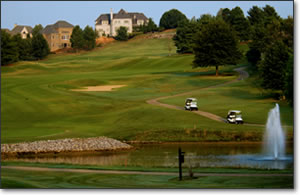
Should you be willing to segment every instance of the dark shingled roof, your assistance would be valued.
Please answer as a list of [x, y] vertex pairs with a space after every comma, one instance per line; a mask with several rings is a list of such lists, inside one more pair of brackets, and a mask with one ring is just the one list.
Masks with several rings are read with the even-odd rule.
[[20, 33], [21, 33], [22, 29], [23, 31], [24, 26], [30, 34], [32, 31], [32, 27], [28, 26], [20, 25], [15, 26], [12, 30], [12, 31], [9, 32], [13, 35]]
[[47, 25], [42, 31], [42, 34], [46, 34], [57, 33], [57, 29], [60, 28], [71, 28], [75, 27], [71, 24], [65, 21], [61, 21], [63, 20], [56, 22], [56, 23], [51, 25]]
[[[117, 14], [113, 14], [113, 18], [115, 19], [119, 19], [128, 18], [132, 19], [133, 23], [133, 24], [137, 24], [137, 20], [148, 20], [148, 19], [143, 13], [133, 12], [127, 12], [123, 9], [121, 9]], [[109, 21], [109, 25], [111, 23], [110, 19], [110, 15], [109, 13], [107, 14], [102, 14], [95, 20], [96, 24], [101, 24], [103, 20]]]
[[10, 30], [6, 28], [2, 28], [1, 30], [3, 30], [8, 33], [12, 32]]

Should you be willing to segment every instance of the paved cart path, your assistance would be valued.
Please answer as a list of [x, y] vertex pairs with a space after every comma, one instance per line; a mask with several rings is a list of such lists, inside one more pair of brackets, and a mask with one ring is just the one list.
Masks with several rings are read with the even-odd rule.
[[[236, 79], [220, 84], [207, 87], [187, 92], [174, 95], [166, 96], [148, 100], [146, 101], [148, 104], [155, 105], [171, 109], [180, 110], [185, 110], [183, 106], [179, 106], [167, 104], [159, 102], [161, 100], [175, 97], [189, 95], [202, 90], [210, 88], [214, 88], [226, 85], [240, 81], [249, 77], [249, 76], [248, 72], [244, 71], [245, 67], [235, 68], [234, 70], [239, 73], [239, 77]], [[201, 110], [197, 110], [199, 111], [193, 111], [193, 113], [200, 115], [215, 121], [222, 122], [226, 123], [226, 119], [212, 113]], [[260, 126], [264, 127], [266, 125], [260, 124], [256, 124], [244, 123], [244, 125], [255, 126]]]
[[[178, 173], [174, 172], [155, 172], [135, 171], [129, 171], [109, 170], [99, 170], [79, 169], [58, 168], [31, 167], [23, 166], [1, 166], [1, 169], [12, 169], [26, 171], [39, 171], [46, 172], [44, 171], [53, 172], [67, 172], [78, 173], [109, 174], [115, 174], [136, 175], [161, 175], [178, 176]], [[289, 173], [283, 174], [275, 174], [277, 173], [272, 174], [268, 174], [264, 173], [260, 174], [254, 173], [253, 174], [247, 173], [194, 173], [194, 176], [218, 176], [239, 177], [280, 177], [284, 176], [293, 177], [293, 174], [287, 174]], [[183, 176], [188, 176], [187, 174], [183, 174]]]

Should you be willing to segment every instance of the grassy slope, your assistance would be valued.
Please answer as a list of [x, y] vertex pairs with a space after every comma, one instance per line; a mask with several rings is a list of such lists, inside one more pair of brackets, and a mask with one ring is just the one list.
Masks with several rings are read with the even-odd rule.
[[[214, 77], [214, 68], [191, 69], [193, 55], [176, 55], [174, 46], [169, 54], [170, 39], [146, 39], [138, 38], [125, 43], [116, 42], [90, 52], [85, 52], [78, 54], [60, 55], [53, 55], [44, 60], [37, 62], [20, 62], [12, 66], [2, 67], [1, 94], [1, 143], [7, 143], [48, 139], [54, 139], [70, 137], [87, 137], [103, 135], [124, 140], [190, 141], [205, 140], [238, 140], [242, 137], [247, 137], [251, 140], [258, 140], [264, 128], [235, 126], [215, 122], [192, 113], [167, 109], [146, 104], [145, 101], [152, 98], [179, 93], [220, 83], [234, 79], [237, 75]], [[123, 84], [127, 86], [111, 92], [76, 92], [69, 89], [79, 88], [85, 86], [104, 85], [107, 84]], [[256, 110], [251, 107], [252, 115], [263, 109], [264, 116], [273, 104], [267, 98], [261, 98], [257, 103], [257, 108], [263, 108]], [[227, 110], [227, 107], [222, 107], [222, 112], [219, 104], [224, 104], [224, 98], [220, 96], [220, 101], [210, 102], [206, 106], [207, 108], [215, 104], [215, 110], [210, 108], [212, 112], [222, 115], [223, 109]], [[239, 104], [244, 105], [251, 100], [256, 98], [255, 93], [254, 96], [247, 94], [245, 99], [240, 98]], [[286, 118], [292, 118], [292, 111], [286, 106], [281, 109], [286, 111]], [[251, 122], [263, 123], [261, 116], [251, 117]], [[171, 99], [176, 104], [182, 105], [184, 97], [175, 100]], [[220, 72], [229, 71], [233, 67], [222, 67]], [[200, 106], [204, 108], [205, 104], [198, 94]], [[228, 93], [237, 92], [230, 88]]]

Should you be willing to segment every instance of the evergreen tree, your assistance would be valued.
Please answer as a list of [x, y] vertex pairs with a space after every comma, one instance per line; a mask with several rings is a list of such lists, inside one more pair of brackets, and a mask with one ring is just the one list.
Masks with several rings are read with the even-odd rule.
[[293, 89], [294, 85], [293, 83], [294, 79], [294, 75], [293, 70], [294, 72], [294, 66], [293, 55], [290, 55], [287, 65], [287, 68], [285, 78], [285, 85], [284, 94], [289, 103], [293, 106], [293, 100], [294, 96], [293, 95], [294, 91]]
[[293, 42], [294, 26], [294, 22], [293, 18], [289, 16], [287, 19], [283, 19], [281, 23], [281, 29], [283, 40], [283, 41], [289, 48], [293, 49]]
[[283, 90], [284, 88], [285, 77], [285, 73], [289, 56], [287, 47], [286, 47], [282, 41], [276, 41], [276, 42], [269, 46], [266, 51], [264, 55], [264, 57], [262, 61], [259, 65], [260, 74], [262, 79], [262, 87], [266, 89], [279, 90]]
[[13, 63], [18, 61], [19, 57], [17, 42], [12, 39], [10, 35], [6, 31], [2, 30], [1, 31], [1, 65], [5, 65]]
[[250, 36], [251, 29], [250, 28], [250, 22], [246, 19], [242, 10], [240, 7], [236, 7], [231, 10], [227, 9], [229, 8], [222, 9], [222, 12], [218, 14], [221, 15], [223, 19], [226, 23], [230, 24], [232, 28], [236, 31], [236, 33], [240, 40], [243, 41], [249, 40]]
[[32, 54], [35, 59], [42, 59], [46, 57], [50, 52], [50, 50], [47, 42], [43, 36], [42, 34], [38, 33], [32, 38]]
[[251, 25], [260, 25], [264, 23], [264, 11], [260, 8], [257, 6], [253, 6], [248, 12], [248, 20], [249, 20]]
[[77, 49], [82, 49], [84, 46], [84, 44], [85, 40], [84, 42], [83, 32], [79, 25], [76, 25], [73, 29], [72, 34], [70, 40], [71, 43], [71, 47], [75, 49], [77, 51], [79, 50]]
[[86, 26], [84, 30], [83, 31], [84, 47], [85, 49], [90, 50], [94, 48], [95, 48], [96, 44], [96, 34], [92, 27]]
[[15, 41], [16, 42], [19, 55], [19, 60], [34, 60], [32, 48], [31, 39], [30, 37], [25, 38], [27, 39], [22, 39], [20, 34], [17, 34], [13, 36], [13, 41]]
[[147, 24], [148, 25], [144, 25], [143, 32], [144, 33], [150, 32], [154, 32], [158, 30], [158, 27], [157, 26], [152, 19], [153, 18], [150, 18]]
[[237, 38], [235, 34], [227, 23], [222, 20], [212, 20], [207, 24], [202, 26], [201, 31], [196, 34], [195, 46], [194, 48], [195, 58], [193, 62], [194, 67], [199, 67], [216, 66], [216, 75], [218, 75], [218, 66], [225, 65], [231, 65], [236, 64], [241, 57], [241, 53], [238, 48]]
[[117, 30], [117, 36], [115, 38], [116, 40], [123, 41], [127, 41], [129, 38], [129, 36], [127, 32], [127, 28], [122, 26]]
[[181, 22], [178, 27], [177, 26], [175, 37], [174, 35], [173, 39], [177, 48], [177, 53], [193, 53], [193, 49], [195, 40], [195, 34], [199, 29], [200, 24], [196, 21], [194, 20], [190, 20], [192, 21]]
[[43, 31], [43, 26], [40, 24], [36, 25], [35, 26], [32, 30], [32, 34], [33, 36], [39, 33], [41, 33], [42, 29]]
[[170, 29], [177, 28], [180, 22], [182, 21], [186, 21], [187, 19], [185, 15], [176, 9], [173, 9], [168, 11], [163, 14], [160, 20], [159, 26], [165, 29]]

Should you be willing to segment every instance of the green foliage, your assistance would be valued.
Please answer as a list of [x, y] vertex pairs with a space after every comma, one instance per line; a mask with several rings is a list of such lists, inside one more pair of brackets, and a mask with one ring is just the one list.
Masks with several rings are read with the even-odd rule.
[[247, 59], [250, 64], [255, 68], [258, 68], [256, 67], [258, 63], [261, 59], [261, 55], [260, 51], [255, 48], [250, 48], [246, 54]]
[[10, 34], [9, 34], [3, 30], [1, 30], [1, 65], [5, 65], [13, 63], [18, 61], [19, 57], [18, 49], [17, 44], [17, 42], [13, 40]]
[[283, 40], [283, 41], [289, 48], [293, 49], [293, 42], [294, 26], [294, 22], [293, 18], [289, 16], [287, 19], [283, 19], [281, 23], [281, 29]]
[[96, 39], [97, 35], [95, 31], [94, 31], [92, 27], [86, 26], [84, 30], [83, 31], [84, 47], [85, 49], [90, 50], [94, 48], [95, 48], [96, 44]]
[[117, 36], [115, 38], [116, 40], [123, 41], [127, 41], [129, 38], [129, 36], [127, 32], [127, 28], [122, 26], [117, 30]]
[[262, 87], [266, 89], [279, 90], [284, 90], [285, 77], [285, 73], [289, 56], [287, 47], [286, 47], [282, 41], [276, 41], [276, 42], [268, 47], [265, 53], [262, 61], [259, 65], [260, 74], [262, 79]]
[[36, 25], [32, 30], [32, 35], [34, 36], [40, 33], [41, 34], [42, 29], [43, 31], [43, 26], [40, 24]]
[[263, 24], [264, 22], [264, 13], [262, 9], [257, 6], [253, 6], [248, 12], [248, 20], [249, 20], [251, 25], [256, 25]]
[[96, 30], [95, 32], [92, 27], [88, 26], [87, 25], [83, 31], [78, 24], [73, 29], [72, 34], [70, 39], [71, 45], [71, 47], [77, 51], [81, 49], [90, 50], [92, 50], [96, 45], [96, 39], [98, 35]]
[[250, 24], [248, 20], [246, 19], [242, 10], [240, 7], [236, 7], [231, 10], [227, 9], [229, 8], [221, 9], [218, 14], [218, 15], [222, 17], [225, 22], [231, 25], [231, 27], [235, 30], [237, 35], [241, 41], [244, 41], [249, 40], [250, 36]]
[[153, 18], [149, 18], [149, 20], [147, 24], [139, 25], [141, 26], [134, 27], [134, 32], [141, 32], [143, 33], [154, 32], [158, 31], [158, 27], [157, 26], [152, 19]]
[[187, 21], [187, 19], [185, 15], [176, 9], [173, 9], [168, 11], [163, 14], [160, 20], [159, 26], [164, 28], [165, 29], [170, 29], [177, 28], [180, 22], [185, 21]]
[[84, 46], [84, 41], [83, 32], [79, 25], [76, 25], [73, 29], [72, 34], [70, 39], [71, 45], [71, 47], [75, 49], [77, 51], [78, 49], [82, 49]]
[[192, 20], [191, 21], [181, 22], [177, 28], [176, 30], [176, 34], [173, 38], [174, 41], [177, 48], [177, 53], [193, 53], [193, 49], [195, 40], [195, 34], [199, 29], [200, 24], [196, 22], [198, 21]]
[[22, 39], [20, 34], [17, 34], [12, 37], [12, 39], [15, 43], [16, 42], [18, 50], [19, 56], [19, 60], [34, 60], [32, 46], [32, 39], [29, 37], [25, 39]]
[[293, 81], [294, 83], [294, 59], [293, 61], [294, 56], [292, 55], [290, 55], [289, 60], [287, 63], [287, 68], [285, 78], [284, 94], [286, 97], [286, 98], [292, 107], [293, 106], [294, 90], [293, 91], [294, 86]]
[[241, 57], [241, 53], [238, 48], [237, 38], [235, 34], [227, 23], [222, 20], [211, 20], [207, 25], [203, 25], [200, 32], [196, 34], [195, 46], [194, 48], [195, 58], [193, 62], [194, 67], [198, 67], [216, 66], [216, 75], [218, 75], [218, 66], [225, 65], [232, 65], [236, 64]]
[[39, 33], [35, 35], [34, 35], [32, 39], [32, 54], [35, 59], [42, 59], [46, 57], [50, 52], [50, 50], [48, 44], [46, 40], [43, 36], [43, 35]]

